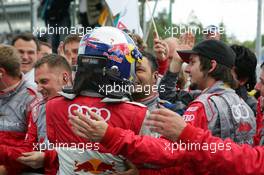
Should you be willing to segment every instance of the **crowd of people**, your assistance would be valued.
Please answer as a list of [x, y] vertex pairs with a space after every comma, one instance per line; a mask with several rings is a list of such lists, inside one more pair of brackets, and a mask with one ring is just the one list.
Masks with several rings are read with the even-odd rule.
[[142, 174], [146, 175], [205, 174], [264, 174], [264, 151], [262, 147], [264, 140], [263, 134], [264, 84], [264, 64], [262, 64], [258, 83], [256, 76], [257, 58], [251, 50], [241, 45], [232, 45], [222, 42], [216, 26], [209, 26], [203, 41], [196, 43], [194, 36], [190, 33], [183, 34], [180, 38], [169, 37], [164, 40], [154, 37], [154, 48], [148, 48], [138, 35], [112, 27], [100, 27], [82, 37], [77, 34], [70, 34], [59, 44], [55, 52], [51, 43], [40, 41], [30, 33], [19, 34], [13, 38], [11, 45], [0, 44], [0, 175], [31, 174], [107, 174], [130, 175]]

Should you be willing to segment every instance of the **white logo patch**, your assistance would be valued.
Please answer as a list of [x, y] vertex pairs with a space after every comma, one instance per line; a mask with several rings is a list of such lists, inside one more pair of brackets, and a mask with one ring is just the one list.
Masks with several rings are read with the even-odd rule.
[[68, 113], [69, 115], [73, 115], [73, 111], [76, 110], [81, 113], [85, 114], [86, 116], [90, 118], [90, 114], [89, 116], [88, 111], [90, 111], [94, 112], [98, 115], [102, 117], [105, 120], [103, 121], [108, 121], [110, 119], [111, 115], [110, 111], [108, 109], [104, 108], [91, 107], [85, 106], [81, 106], [77, 104], [73, 104], [68, 107]]
[[192, 114], [188, 115], [189, 114], [185, 114], [184, 116], [183, 114], [183, 120], [184, 118], [185, 122], [189, 122], [194, 120], [195, 118], [196, 117]]
[[232, 105], [231, 110], [232, 110], [232, 114], [237, 122], [239, 122], [241, 118], [246, 119], [250, 118], [250, 116], [248, 115], [250, 115], [248, 110], [245, 105], [241, 104], [237, 104], [239, 105]]
[[192, 112], [193, 112], [197, 110], [199, 108], [196, 106], [192, 107], [190, 107], [186, 110]]

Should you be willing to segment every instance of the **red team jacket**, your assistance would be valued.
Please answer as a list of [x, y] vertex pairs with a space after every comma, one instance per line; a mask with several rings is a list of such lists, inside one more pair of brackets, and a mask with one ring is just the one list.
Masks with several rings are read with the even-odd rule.
[[[127, 129], [133, 130], [137, 135], [140, 132], [142, 123], [146, 116], [147, 108], [130, 102], [112, 103], [109, 104], [101, 102], [102, 98], [87, 97], [81, 96], [72, 100], [68, 100], [63, 97], [58, 97], [53, 99], [41, 106], [45, 108], [45, 115], [38, 116], [38, 120], [46, 120], [47, 138], [50, 143], [87, 143], [86, 140], [75, 135], [71, 130], [68, 120], [69, 110], [78, 110], [78, 108], [82, 107], [82, 112], [86, 112], [87, 107], [96, 112], [95, 110], [100, 113], [111, 126], [118, 126]], [[24, 152], [31, 152], [36, 144], [41, 142], [45, 139], [45, 135], [40, 137], [38, 122], [34, 119], [34, 115], [31, 115], [26, 139], [24, 142], [20, 142], [20, 146], [16, 147], [9, 147], [0, 145], [0, 163], [1, 163], [7, 166], [11, 169], [15, 169], [14, 174], [18, 173], [25, 169], [25, 166], [18, 164], [11, 164]], [[57, 151], [52, 150], [45, 150], [45, 160], [44, 164], [45, 168], [45, 174], [56, 174], [59, 168]], [[94, 171], [89, 167], [85, 166], [79, 171]], [[105, 149], [100, 146], [100, 151], [107, 152]], [[81, 167], [81, 164], [77, 164], [76, 168]], [[124, 109], [121, 112], [120, 109]]]
[[8, 92], [0, 94], [0, 136], [1, 140], [0, 145], [0, 165], [5, 165], [10, 174], [16, 174], [16, 169], [11, 167], [14, 166], [19, 168], [20, 166], [17, 162], [13, 161], [16, 159], [8, 159], [13, 156], [10, 155], [15, 155], [16, 158], [19, 154], [18, 152], [7, 151], [8, 149], [20, 147], [25, 137], [27, 131], [29, 119], [31, 114], [31, 109], [34, 104], [37, 97], [37, 93], [22, 79], [18, 86], [14, 89]]
[[219, 149], [215, 152], [211, 149], [205, 150], [200, 150], [191, 149], [183, 151], [168, 149], [168, 145], [174, 144], [165, 139], [160, 138], [158, 139], [152, 138], [148, 136], [139, 136], [130, 131], [119, 128], [108, 127], [106, 134], [100, 143], [112, 153], [115, 154], [120, 154], [126, 157], [134, 163], [136, 164], [147, 163], [159, 165], [164, 167], [175, 165], [179, 166], [187, 162], [192, 162], [195, 166], [190, 170], [196, 174], [200, 174], [206, 171], [215, 174], [238, 174], [249, 175], [264, 174], [264, 148], [259, 146], [254, 148], [246, 144], [244, 145], [238, 145], [229, 139], [223, 140], [217, 137], [213, 137], [209, 131], [205, 131], [188, 124], [181, 134], [177, 143], [196, 143], [202, 145], [219, 145]]
[[[166, 149], [168, 145], [174, 144], [164, 139], [153, 139], [146, 136], [142, 137], [138, 136], [131, 132], [125, 131], [118, 129], [112, 129], [110, 126], [106, 135], [102, 142], [109, 152], [117, 154], [121, 154], [131, 160], [136, 164], [141, 165], [145, 163], [149, 163], [161, 167], [180, 166], [184, 164], [193, 162], [194, 168], [199, 170], [195, 171], [191, 170], [191, 172], [195, 172], [195, 174], [201, 173], [208, 170], [209, 163], [213, 167], [211, 172], [217, 172], [217, 167], [222, 165], [220, 160], [227, 161], [223, 159], [227, 154], [227, 159], [232, 158], [229, 163], [231, 168], [237, 166], [235, 162], [237, 157], [236, 156], [241, 154], [238, 146], [229, 140], [228, 140], [223, 143], [231, 143], [231, 148], [235, 150], [217, 152], [217, 154], [213, 154], [209, 151], [205, 151], [201, 154], [196, 151], [174, 151]], [[146, 109], [141, 107], [135, 107], [135, 105], [129, 105], [125, 103], [111, 105], [107, 105], [100, 102], [100, 98], [93, 98], [87, 103], [86, 97], [77, 98], [73, 101], [67, 100], [63, 97], [59, 97], [48, 102], [48, 111], [46, 111], [47, 119], [47, 136], [50, 142], [87, 142], [76, 136], [72, 132], [68, 123], [68, 110], [70, 105], [76, 103], [80, 106], [85, 105], [97, 106], [98, 108], [107, 106], [112, 115], [119, 115], [110, 120], [108, 122], [111, 126], [134, 130], [137, 135], [139, 133], [145, 115]], [[0, 163], [6, 163], [8, 166], [17, 170], [19, 166], [11, 163], [23, 152], [32, 151], [33, 147], [32, 145], [38, 141], [37, 136], [37, 127], [31, 116], [26, 142], [24, 142], [24, 146], [20, 146], [20, 148], [12, 148], [1, 145], [0, 148]], [[190, 137], [188, 141], [191, 142], [195, 137], [195, 141], [202, 143], [213, 140], [217, 140], [217, 143], [222, 143], [221, 140], [214, 138], [207, 132], [206, 133], [196, 128], [190, 127], [189, 124], [186, 130], [181, 138], [187, 142], [186, 136]], [[56, 174], [58, 167], [57, 153], [54, 151], [47, 151], [45, 158], [46, 174]], [[241, 147], [246, 151], [246, 154], [252, 155], [252, 158], [244, 160], [253, 160], [256, 164], [256, 166], [249, 164], [253, 167], [249, 170], [255, 172], [264, 170], [259, 169], [259, 161], [263, 161], [261, 157], [263, 153], [259, 152], [261, 148], [257, 148], [252, 151], [246, 146]], [[219, 155], [220, 159], [214, 159], [218, 156], [214, 156], [212, 162], [218, 162], [215, 165], [209, 162], [197, 164], [196, 158], [200, 158], [201, 155], [207, 158], [206, 156]], [[234, 170], [234, 174], [237, 172], [242, 172], [248, 166], [244, 166], [242, 170]], [[119, 108], [126, 109], [124, 113], [120, 114]], [[9, 159], [4, 159], [4, 153], [9, 155]], [[135, 120], [135, 116], [139, 116], [140, 113], [142, 117]], [[190, 159], [189, 153], [193, 155], [195, 159]], [[195, 135], [191, 135], [194, 131], [198, 133]], [[227, 170], [223, 169], [222, 172], [228, 172]], [[202, 168], [204, 163], [206, 168], [208, 169]], [[147, 155], [141, 154], [146, 152]], [[202, 138], [204, 140], [198, 140]], [[149, 148], [145, 148], [146, 145]]]
[[258, 98], [257, 107], [256, 118], [257, 128], [257, 132], [254, 138], [254, 144], [257, 145], [261, 145], [264, 143], [260, 143], [261, 139], [263, 135], [263, 131], [264, 127], [263, 128], [264, 121], [263, 112], [261, 106], [261, 98], [262, 98], [264, 97], [260, 97]]
[[[90, 143], [85, 139], [81, 138], [75, 135], [72, 131], [68, 121], [69, 120], [68, 116], [74, 110], [78, 110], [84, 113], [89, 109], [97, 113], [103, 117], [108, 124], [112, 126], [121, 127], [125, 129], [129, 129], [133, 131], [137, 134], [139, 134], [141, 127], [146, 115], [147, 108], [129, 102], [113, 103], [107, 103], [101, 102], [102, 98], [96, 97], [83, 96], [79, 96], [72, 100], [69, 100], [64, 97], [59, 97], [51, 100], [47, 102], [46, 109], [47, 136], [50, 143], [65, 143], [69, 144], [76, 143]], [[58, 152], [59, 161], [63, 160], [62, 164], [60, 163], [60, 167], [64, 173], [69, 171], [70, 167], [74, 166], [74, 172], [80, 171], [96, 173], [102, 173], [108, 169], [111, 169], [112, 164], [109, 163], [109, 159], [112, 159], [112, 156], [104, 157], [104, 155], [99, 153], [99, 155], [93, 152], [95, 146], [90, 147], [91, 151], [86, 151], [87, 155], [85, 160], [76, 160], [81, 157], [80, 154], [70, 153], [68, 151], [60, 153], [60, 151], [56, 151]], [[50, 160], [55, 160], [56, 152], [47, 152], [45, 160], [46, 164], [46, 169], [54, 169], [54, 164], [52, 164]], [[108, 151], [99, 145], [99, 149], [98, 151], [103, 153]], [[119, 162], [113, 162], [117, 164]], [[61, 166], [63, 163], [65, 166]], [[105, 168], [101, 168], [104, 166]]]

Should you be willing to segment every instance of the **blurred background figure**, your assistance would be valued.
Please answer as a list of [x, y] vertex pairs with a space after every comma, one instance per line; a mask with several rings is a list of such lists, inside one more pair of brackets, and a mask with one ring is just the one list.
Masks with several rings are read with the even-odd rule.
[[18, 51], [20, 55], [21, 61], [20, 70], [24, 73], [25, 77], [24, 77], [26, 81], [32, 85], [32, 86], [36, 87], [34, 76], [34, 69], [33, 67], [38, 58], [39, 44], [37, 39], [32, 34], [28, 33], [25, 33], [17, 35], [14, 39], [13, 38], [12, 44]]
[[57, 49], [59, 45], [60, 41], [64, 40], [64, 39], [68, 34], [68, 33], [64, 31], [69, 31], [67, 30], [59, 30], [59, 27], [68, 28], [68, 30], [71, 26], [70, 12], [69, 11], [70, 4], [72, 0], [42, 0], [41, 3], [41, 9], [42, 7], [41, 15], [44, 20], [47, 27], [51, 27], [53, 28], [51, 37], [52, 43], [52, 49], [53, 53], [57, 53]]
[[210, 25], [203, 30], [204, 38], [205, 39], [211, 39], [220, 40], [221, 38], [219, 31], [219, 28], [217, 26], [213, 25]]
[[52, 48], [51, 44], [47, 42], [39, 41], [40, 51], [39, 49], [38, 55], [38, 59], [39, 59], [47, 55], [52, 54]]
[[103, 2], [102, 0], [95, 0], [91, 1], [87, 0], [80, 0], [79, 3], [79, 21], [82, 26], [86, 28], [88, 27], [93, 28], [99, 25], [98, 22], [99, 17], [104, 7]]

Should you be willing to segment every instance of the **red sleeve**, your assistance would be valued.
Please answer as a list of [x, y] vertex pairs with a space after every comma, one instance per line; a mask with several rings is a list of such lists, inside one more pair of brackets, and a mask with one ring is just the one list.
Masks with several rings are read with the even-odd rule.
[[120, 154], [126, 157], [134, 163], [138, 164], [141, 163], [147, 163], [156, 164], [162, 166], [167, 165], [178, 165], [183, 162], [190, 161], [199, 168], [193, 170], [195, 172], [202, 171], [198, 169], [205, 169], [213, 174], [241, 174], [245, 175], [250, 174], [264, 174], [264, 149], [261, 147], [257, 147], [253, 148], [248, 145], [239, 145], [228, 139], [224, 141], [218, 137], [213, 137], [209, 131], [205, 131], [188, 124], [183, 131], [179, 138], [178, 143], [184, 143], [186, 144], [195, 143], [201, 146], [198, 150], [197, 147], [190, 147], [185, 151], [179, 151], [175, 150], [174, 152], [170, 151], [164, 149], [164, 144], [169, 142], [162, 139], [153, 138], [146, 136], [136, 136], [133, 132], [117, 128], [108, 127], [107, 131], [101, 143], [103, 145], [112, 153], [116, 154]]
[[183, 116], [184, 120], [188, 123], [192, 124], [193, 126], [198, 127], [203, 129], [208, 130], [208, 124], [205, 109], [203, 104], [199, 102], [194, 102], [188, 107]]
[[129, 130], [124, 130], [120, 128], [114, 128], [109, 126], [105, 135], [101, 142], [102, 145], [111, 153], [117, 155], [122, 155], [131, 161], [135, 164], [143, 164], [148, 163], [162, 167], [169, 167], [173, 165], [181, 163], [179, 158], [184, 155], [184, 152], [180, 152], [172, 149], [173, 143], [165, 139], [161, 138], [155, 138], [148, 136], [141, 136], [135, 135], [133, 131]]
[[26, 168], [28, 168], [28, 167], [16, 161], [17, 158], [21, 156], [22, 153], [26, 152], [30, 152], [34, 149], [34, 145], [36, 145], [37, 137], [37, 127], [32, 118], [31, 113], [29, 113], [29, 120], [28, 129], [25, 140], [23, 141], [19, 147], [15, 146], [13, 147], [9, 145], [0, 145], [0, 164], [5, 165], [6, 168], [10, 175], [11, 174], [16, 174]]
[[259, 145], [259, 144], [261, 137], [262, 133], [261, 135], [261, 131], [263, 128], [263, 114], [261, 110], [261, 102], [260, 104], [261, 97], [258, 98], [257, 107], [256, 120], [257, 128], [256, 135], [254, 137], [254, 145]]
[[[179, 138], [180, 141], [187, 143], [198, 143], [201, 145], [209, 145], [209, 151], [203, 150], [197, 151], [193, 150], [189, 152], [187, 156], [196, 159], [193, 162], [197, 164], [197, 166], [202, 167], [212, 172], [212, 174], [241, 174], [245, 175], [250, 174], [264, 174], [264, 151], [263, 147], [257, 147], [253, 148], [249, 145], [243, 144], [245, 145], [239, 145], [235, 143], [229, 139], [223, 140], [217, 137], [213, 137], [209, 131], [205, 131], [199, 128], [196, 128], [190, 125], [188, 125], [183, 131]], [[212, 145], [217, 145], [217, 149], [215, 150]]]
[[50, 175], [56, 175], [59, 168], [58, 158], [57, 153], [55, 150], [48, 150], [46, 151], [45, 152], [45, 157], [44, 162], [45, 174]]
[[168, 59], [163, 60], [159, 60], [158, 58], [157, 62], [158, 61], [159, 68], [158, 69], [158, 73], [162, 75], [164, 75], [168, 68], [169, 64]]

